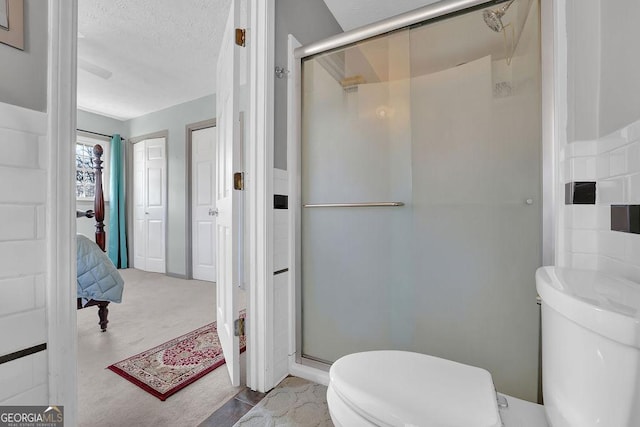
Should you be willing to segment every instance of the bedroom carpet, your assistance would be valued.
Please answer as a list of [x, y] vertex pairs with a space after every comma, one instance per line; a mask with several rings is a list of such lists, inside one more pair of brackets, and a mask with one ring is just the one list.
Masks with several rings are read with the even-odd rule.
[[217, 369], [180, 391], [164, 402], [110, 372], [106, 366], [187, 333], [215, 320], [215, 283], [178, 279], [159, 274], [142, 272], [134, 269], [121, 270], [125, 285], [122, 304], [109, 304], [109, 323], [107, 331], [103, 333], [99, 331], [97, 311], [95, 307], [77, 311], [78, 343], [78, 426], [196, 426], [242, 389], [231, 386], [226, 369]]

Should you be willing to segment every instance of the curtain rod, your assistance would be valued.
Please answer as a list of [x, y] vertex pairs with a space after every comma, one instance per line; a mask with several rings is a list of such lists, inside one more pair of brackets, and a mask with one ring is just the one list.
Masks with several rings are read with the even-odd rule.
[[[86, 130], [82, 129], [77, 129], [77, 131], [87, 133], [101, 136], [109, 138], [111, 138], [114, 136], [91, 131]], [[121, 139], [125, 140], [128, 138], [125, 138], [121, 136]]]

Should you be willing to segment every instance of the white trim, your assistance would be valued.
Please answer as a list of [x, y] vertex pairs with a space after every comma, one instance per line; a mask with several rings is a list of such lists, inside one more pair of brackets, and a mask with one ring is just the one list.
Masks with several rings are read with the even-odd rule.
[[250, 94], [249, 135], [246, 153], [247, 213], [248, 252], [247, 363], [247, 386], [254, 390], [265, 392], [274, 387], [273, 368], [273, 275], [272, 242], [273, 226], [272, 222], [273, 176], [274, 82], [273, 76], [274, 44], [275, 0], [250, 0], [250, 28], [249, 34]]
[[74, 426], [77, 421], [77, 378], [76, 295], [76, 243], [75, 239], [76, 221], [73, 213], [76, 201], [74, 188], [75, 172], [74, 156], [76, 135], [76, 80], [77, 0], [48, 0], [49, 21], [48, 56], [48, 124], [47, 128], [48, 144], [46, 152], [48, 156], [48, 176], [46, 227], [47, 255], [47, 286], [46, 303], [48, 331], [48, 370], [49, 404], [65, 405], [65, 425]]
[[289, 71], [287, 87], [287, 161], [289, 184], [288, 194], [289, 218], [289, 281], [288, 285], [289, 299], [289, 374], [325, 385], [329, 385], [329, 374], [327, 370], [300, 363], [301, 355], [297, 353], [298, 346], [296, 341], [301, 338], [300, 321], [298, 314], [297, 305], [301, 303], [300, 295], [296, 294], [297, 284], [301, 279], [298, 267], [301, 263], [300, 249], [301, 241], [300, 225], [301, 207], [300, 129], [301, 117], [301, 59], [295, 55], [295, 50], [301, 46], [300, 42], [292, 35], [288, 35], [288, 62], [287, 67]]
[[288, 246], [289, 250], [288, 263], [289, 272], [288, 279], [288, 291], [289, 299], [288, 306], [289, 328], [289, 371], [293, 376], [296, 370], [294, 365], [295, 361], [297, 329], [298, 321], [296, 307], [297, 301], [296, 294], [297, 268], [299, 259], [296, 258], [298, 229], [296, 222], [298, 215], [297, 206], [300, 206], [300, 194], [299, 189], [300, 177], [299, 158], [298, 154], [299, 148], [299, 132], [300, 116], [299, 112], [300, 92], [300, 59], [295, 59], [294, 50], [302, 45], [293, 35], [288, 34], [288, 62], [287, 67], [289, 71], [287, 85], [287, 154], [288, 176], [288, 202], [289, 226], [288, 233], [289, 239]]
[[[46, 114], [41, 112], [13, 105], [0, 102], [0, 128], [9, 129], [27, 133], [34, 133], [38, 135], [45, 135], [47, 131], [46, 120], [43, 120], [42, 116]], [[20, 120], [16, 120], [16, 113], [19, 114]]]
[[555, 57], [556, 39], [558, 32], [554, 18], [554, 8], [558, 5], [557, 1], [541, 2], [541, 42], [542, 102], [542, 159], [543, 163], [542, 178], [543, 200], [542, 223], [543, 223], [542, 256], [542, 265], [551, 265], [557, 262], [557, 244], [558, 232], [557, 228], [558, 220], [557, 216], [558, 198], [558, 163], [557, 124], [556, 83], [556, 66], [558, 62]]
[[548, 84], [553, 89], [553, 122], [549, 124], [553, 137], [553, 154], [557, 160], [553, 172], [555, 192], [555, 202], [553, 218], [555, 222], [554, 226], [555, 234], [555, 251], [553, 264], [563, 266], [565, 265], [565, 240], [564, 223], [561, 219], [562, 211], [561, 207], [564, 203], [564, 191], [560, 168], [560, 153], [567, 143], [568, 105], [568, 48], [567, 33], [566, 0], [551, 0], [552, 5], [548, 5], [547, 14], [542, 16], [543, 21], [547, 17], [550, 21], [543, 29], [547, 30], [552, 29], [551, 41], [543, 45], [543, 49], [547, 46], [551, 51], [545, 55], [543, 50], [543, 59], [547, 56], [549, 69], [553, 74]]
[[554, 21], [554, 7], [557, 1], [542, 1], [540, 5], [541, 59], [542, 144], [542, 194], [543, 198], [542, 211], [542, 265], [554, 265], [556, 260], [557, 236], [556, 225], [558, 221], [557, 215], [558, 199], [558, 184], [557, 163], [558, 155], [556, 139], [557, 134], [556, 107], [555, 100], [556, 90], [554, 86], [557, 61], [554, 57], [555, 51], [554, 46], [555, 38], [558, 33]]
[[295, 376], [327, 386], [329, 385], [329, 372], [324, 370], [301, 364], [294, 362], [290, 364], [289, 369], [291, 375]]

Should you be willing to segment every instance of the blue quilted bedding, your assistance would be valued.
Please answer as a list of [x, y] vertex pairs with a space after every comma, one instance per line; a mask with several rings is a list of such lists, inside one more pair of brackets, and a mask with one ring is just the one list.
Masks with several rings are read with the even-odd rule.
[[118, 271], [106, 254], [98, 247], [96, 243], [83, 235], [77, 235], [77, 296], [86, 300], [109, 301], [117, 303], [121, 303], [124, 282]]

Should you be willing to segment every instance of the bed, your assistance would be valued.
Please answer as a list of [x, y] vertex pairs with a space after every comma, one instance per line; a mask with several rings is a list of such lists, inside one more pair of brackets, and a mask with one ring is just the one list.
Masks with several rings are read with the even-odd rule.
[[103, 147], [95, 144], [93, 151], [94, 157], [95, 185], [94, 210], [82, 211], [76, 211], [76, 217], [95, 218], [95, 242], [82, 235], [77, 235], [77, 309], [83, 309], [98, 306], [99, 327], [103, 333], [107, 330], [109, 307], [110, 302], [121, 303], [124, 282], [118, 271], [105, 252], [104, 209], [104, 200], [102, 176], [102, 163]]

